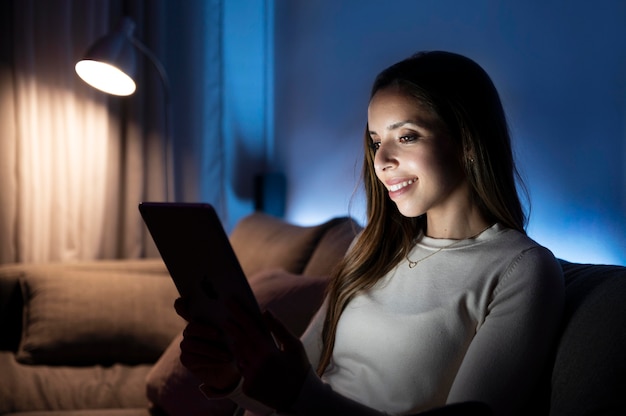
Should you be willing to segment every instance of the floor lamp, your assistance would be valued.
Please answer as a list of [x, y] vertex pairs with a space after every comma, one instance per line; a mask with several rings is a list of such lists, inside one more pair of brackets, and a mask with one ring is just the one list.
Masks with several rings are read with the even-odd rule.
[[165, 69], [155, 55], [141, 42], [133, 34], [135, 25], [131, 18], [124, 17], [113, 31], [98, 40], [89, 49], [82, 60], [75, 65], [76, 73], [87, 83], [93, 87], [110, 94], [120, 96], [127, 96], [135, 93], [136, 87], [134, 79], [136, 75], [136, 48], [144, 54], [157, 70], [163, 86], [165, 107], [165, 137], [164, 166], [166, 182], [165, 187], [165, 200], [169, 201], [173, 193], [173, 184], [170, 177], [171, 167], [171, 106], [169, 81]]

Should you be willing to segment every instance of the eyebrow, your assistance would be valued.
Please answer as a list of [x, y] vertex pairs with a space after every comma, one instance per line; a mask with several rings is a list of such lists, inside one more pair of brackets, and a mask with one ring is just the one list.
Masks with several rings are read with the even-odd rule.
[[[405, 121], [400, 121], [392, 124], [386, 127], [386, 130], [389, 131], [396, 129], [406, 124], [412, 124], [419, 125], [416, 121], [412, 120], [403, 120]], [[375, 131], [371, 130], [368, 132], [371, 134], [377, 134]]]

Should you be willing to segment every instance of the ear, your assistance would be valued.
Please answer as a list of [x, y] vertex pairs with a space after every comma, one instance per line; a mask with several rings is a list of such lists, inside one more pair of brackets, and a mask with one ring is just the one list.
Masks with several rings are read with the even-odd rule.
[[474, 163], [475, 163], [475, 153], [473, 149], [467, 146], [465, 146], [463, 152], [463, 158], [465, 165], [470, 166]]

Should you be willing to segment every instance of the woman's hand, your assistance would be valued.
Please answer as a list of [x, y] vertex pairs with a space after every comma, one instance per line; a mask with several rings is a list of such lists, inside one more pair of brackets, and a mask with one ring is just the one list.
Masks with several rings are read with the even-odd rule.
[[189, 322], [183, 333], [183, 339], [180, 345], [181, 351], [181, 363], [197, 377], [200, 381], [204, 383], [203, 392], [208, 395], [216, 398], [224, 396], [236, 388], [241, 379], [241, 375], [235, 363], [233, 355], [230, 351], [226, 337], [216, 326], [193, 320], [183, 299], [179, 298], [175, 302], [175, 308], [178, 314]]
[[298, 396], [307, 374], [311, 367], [302, 344], [269, 310], [263, 314], [265, 327], [259, 325], [253, 318], [254, 314], [246, 310], [243, 305], [234, 302], [228, 304], [232, 319], [225, 329], [231, 342], [230, 347], [238, 367], [244, 379], [242, 389], [246, 395], [278, 411], [285, 411], [291, 408]]
[[[200, 380], [205, 384], [204, 392], [220, 398], [234, 390], [243, 377], [242, 392], [248, 396], [269, 407], [281, 411], [290, 409], [297, 398], [307, 374], [311, 367], [302, 344], [270, 311], [263, 314], [263, 323], [255, 319], [257, 315], [235, 300], [226, 302], [229, 319], [222, 331], [217, 325], [193, 320], [183, 299], [177, 299], [175, 306], [177, 313], [189, 322], [183, 333], [184, 338], [181, 344], [181, 362], [187, 368]], [[207, 392], [206, 385], [212, 390]]]

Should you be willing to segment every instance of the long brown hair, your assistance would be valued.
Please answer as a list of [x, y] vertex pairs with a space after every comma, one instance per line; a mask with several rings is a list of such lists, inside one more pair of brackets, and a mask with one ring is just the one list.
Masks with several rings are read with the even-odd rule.
[[[515, 166], [507, 122], [498, 93], [488, 74], [475, 62], [463, 56], [447, 52], [436, 51], [419, 53], [395, 64], [380, 73], [373, 84], [370, 97], [383, 88], [395, 86], [416, 99], [416, 103], [429, 109], [444, 125], [460, 150], [463, 165], [472, 190], [472, 196], [488, 220], [524, 232], [527, 219], [518, 194], [517, 184], [526, 192]], [[321, 376], [331, 361], [339, 318], [348, 303], [359, 293], [370, 288], [408, 254], [425, 223], [423, 216], [415, 218], [404, 217], [387, 195], [387, 191], [377, 178], [374, 167], [374, 152], [371, 148], [371, 139], [367, 127], [364, 137], [365, 156], [361, 175], [367, 200], [367, 224], [331, 279], [327, 293], [328, 307], [322, 334], [323, 348], [317, 371]]]

